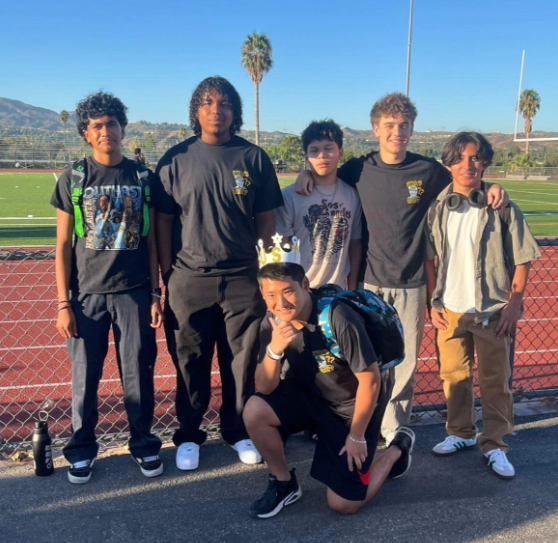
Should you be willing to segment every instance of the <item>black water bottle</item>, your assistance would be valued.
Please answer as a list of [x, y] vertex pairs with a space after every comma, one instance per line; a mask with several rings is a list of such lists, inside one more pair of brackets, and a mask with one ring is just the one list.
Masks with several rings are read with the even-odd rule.
[[52, 454], [52, 444], [48, 430], [48, 423], [45, 421], [38, 421], [35, 425], [32, 441], [35, 473], [38, 476], [48, 476], [53, 474], [54, 470]]

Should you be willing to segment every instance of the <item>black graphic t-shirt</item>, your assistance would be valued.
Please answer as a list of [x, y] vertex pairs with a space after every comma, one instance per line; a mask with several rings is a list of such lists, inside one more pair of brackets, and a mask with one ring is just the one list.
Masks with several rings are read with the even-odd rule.
[[[149, 279], [146, 237], [141, 236], [143, 225], [143, 206], [146, 187], [150, 187], [152, 201], [155, 197], [152, 187], [154, 174], [150, 172], [140, 180], [137, 165], [125, 157], [118, 165], [109, 167], [100, 164], [90, 157], [86, 164], [86, 176], [83, 188], [81, 211], [84, 225], [84, 238], [77, 238], [74, 248], [70, 288], [81, 293], [108, 293], [126, 290], [147, 284]], [[51, 199], [51, 205], [69, 214], [75, 215], [71, 197], [72, 187], [71, 168], [63, 173], [57, 183]]]
[[[352, 419], [358, 383], [355, 374], [363, 371], [378, 360], [366, 330], [363, 318], [346, 304], [337, 304], [332, 312], [331, 325], [333, 334], [345, 360], [335, 357], [326, 349], [326, 341], [318, 322], [316, 306], [316, 298], [312, 295], [313, 305], [312, 313], [307, 324], [294, 339], [285, 351], [285, 360], [289, 366], [284, 379], [293, 379], [309, 393], [325, 399], [335, 413], [346, 419]], [[272, 329], [269, 319], [274, 317], [268, 312], [260, 327], [260, 349], [259, 360], [263, 360], [266, 348], [271, 341]]]
[[425, 284], [424, 262], [425, 258], [424, 226], [429, 206], [449, 183], [450, 179], [448, 170], [434, 159], [408, 152], [403, 163], [393, 165], [383, 163], [378, 152], [363, 157], [350, 160], [340, 168], [338, 175], [347, 183], [357, 186], [369, 233], [365, 282], [379, 286], [395, 288], [412, 288]]
[[169, 150], [160, 161], [157, 169], [162, 186], [158, 208], [159, 212], [175, 215], [173, 238], [173, 267], [181, 269], [192, 275], [203, 276], [229, 275], [257, 267], [255, 214], [271, 210], [284, 204], [275, 171], [269, 158], [263, 150], [240, 137], [234, 136], [224, 145], [209, 145], [194, 136]]

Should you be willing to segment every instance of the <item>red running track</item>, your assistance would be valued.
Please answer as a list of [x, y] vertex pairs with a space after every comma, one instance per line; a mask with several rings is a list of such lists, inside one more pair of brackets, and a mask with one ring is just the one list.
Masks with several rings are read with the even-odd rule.
[[[30, 260], [22, 251], [20, 259], [6, 260], [1, 257], [7, 253], [0, 251], [0, 425], [2, 436], [6, 442], [30, 441], [33, 423], [40, 409], [45, 407], [49, 410], [52, 434], [61, 437], [69, 435], [71, 420], [71, 367], [64, 344], [56, 329], [56, 293], [52, 253], [43, 253], [44, 260]], [[514, 388], [524, 390], [552, 389], [558, 386], [558, 247], [541, 247], [543, 257], [533, 264], [525, 304], [525, 320], [519, 321], [514, 373]], [[113, 348], [111, 344], [99, 392], [100, 413], [98, 434], [126, 431], [127, 425], [121, 400], [122, 392]], [[174, 367], [167, 352], [163, 333], [158, 331], [159, 354], [155, 376], [156, 399], [155, 428], [161, 429], [176, 426], [173, 410], [175, 379]], [[418, 366], [415, 404], [423, 406], [443, 403], [444, 399], [435, 356], [434, 329], [427, 323]], [[218, 423], [218, 411], [220, 403], [220, 380], [217, 367], [214, 362], [213, 397], [204, 423]]]

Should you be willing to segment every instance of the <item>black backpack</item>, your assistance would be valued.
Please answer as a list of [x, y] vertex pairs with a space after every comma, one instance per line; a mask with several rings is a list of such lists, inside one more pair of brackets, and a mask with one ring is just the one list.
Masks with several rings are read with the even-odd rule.
[[328, 349], [335, 357], [345, 360], [332, 331], [331, 324], [331, 316], [332, 312], [338, 304], [347, 304], [363, 318], [368, 336], [371, 341], [378, 358], [378, 362], [381, 372], [394, 367], [402, 362], [405, 356], [404, 349], [404, 334], [402, 324], [395, 308], [370, 291], [366, 290], [351, 290], [345, 291], [337, 285], [327, 284], [319, 288], [310, 290], [317, 296], [318, 322], [326, 340]]

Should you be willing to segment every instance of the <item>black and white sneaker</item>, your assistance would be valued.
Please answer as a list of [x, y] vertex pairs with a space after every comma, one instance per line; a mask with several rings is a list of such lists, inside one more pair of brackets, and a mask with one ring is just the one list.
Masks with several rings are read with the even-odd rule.
[[71, 484], [84, 484], [88, 483], [91, 478], [92, 474], [92, 470], [95, 460], [94, 458], [86, 460], [81, 461], [71, 464], [68, 473], [68, 478]]
[[404, 475], [410, 467], [411, 463], [411, 456], [415, 441], [415, 435], [413, 431], [406, 427], [399, 427], [389, 445], [389, 448], [394, 447], [398, 447], [402, 452], [401, 456], [393, 466], [387, 478], [398, 478]]
[[133, 461], [139, 466], [141, 471], [144, 476], [149, 477], [155, 477], [161, 475], [163, 472], [163, 465], [161, 461], [157, 455], [146, 457], [136, 457], [132, 455]]
[[278, 481], [271, 473], [268, 478], [268, 486], [263, 496], [252, 504], [250, 511], [252, 516], [263, 519], [270, 518], [276, 515], [285, 507], [297, 501], [302, 495], [301, 489], [297, 481], [294, 468], [290, 471], [291, 477], [289, 482]]

